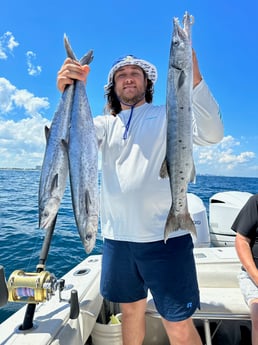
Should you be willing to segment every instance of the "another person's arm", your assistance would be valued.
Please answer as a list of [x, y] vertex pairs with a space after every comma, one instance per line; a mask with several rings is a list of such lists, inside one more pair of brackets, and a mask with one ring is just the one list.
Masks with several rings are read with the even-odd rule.
[[195, 144], [202, 145], [206, 145], [213, 144], [217, 143], [222, 140], [224, 133], [223, 124], [221, 119], [219, 106], [209, 89], [207, 85], [203, 79], [199, 69], [198, 62], [195, 53], [193, 49], [193, 112], [194, 116], [193, 123], [193, 132], [194, 136], [193, 139]]
[[244, 236], [239, 233], [236, 234], [235, 243], [235, 247], [240, 261], [243, 266], [251, 278], [258, 287], [258, 270], [255, 264], [252, 254], [250, 246], [250, 240], [249, 238]]
[[236, 232], [235, 245], [236, 250], [241, 263], [244, 268], [255, 283], [258, 287], [258, 274], [257, 263], [254, 258], [257, 254], [256, 233], [258, 225], [258, 194], [253, 194], [248, 200], [242, 208], [234, 221], [232, 225], [232, 230]]

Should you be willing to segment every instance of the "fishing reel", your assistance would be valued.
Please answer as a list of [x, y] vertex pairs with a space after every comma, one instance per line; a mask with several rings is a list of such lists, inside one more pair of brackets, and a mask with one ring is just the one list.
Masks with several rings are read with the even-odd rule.
[[14, 302], [35, 303], [44, 302], [50, 299], [51, 297], [57, 289], [58, 284], [57, 280], [54, 275], [47, 271], [43, 271], [35, 273], [31, 273], [25, 272], [21, 270], [15, 270], [10, 276], [7, 283], [8, 293], [8, 301]]
[[[42, 269], [42, 271], [34, 273], [29, 273], [22, 270], [16, 270], [10, 274], [7, 284], [5, 279], [4, 268], [0, 265], [0, 308], [8, 302], [22, 302], [28, 304], [28, 306], [35, 305], [38, 303], [48, 301], [55, 293], [58, 289], [59, 295], [59, 301], [69, 302], [70, 306], [70, 318], [75, 319], [79, 317], [80, 309], [77, 290], [71, 290], [71, 295], [69, 300], [61, 298], [61, 292], [69, 286], [65, 286], [65, 280], [61, 279], [57, 280], [55, 276], [49, 272], [43, 270], [44, 266], [38, 265], [38, 270]], [[24, 327], [23, 330], [31, 328]]]
[[56, 290], [59, 290], [59, 296], [61, 300], [61, 292], [64, 288], [65, 281], [63, 279], [57, 280], [55, 276], [49, 272], [43, 270], [39, 272], [33, 273], [25, 272], [22, 270], [15, 270], [10, 276], [7, 283], [8, 297], [8, 301], [12, 302], [37, 303], [48, 301], [54, 294]]

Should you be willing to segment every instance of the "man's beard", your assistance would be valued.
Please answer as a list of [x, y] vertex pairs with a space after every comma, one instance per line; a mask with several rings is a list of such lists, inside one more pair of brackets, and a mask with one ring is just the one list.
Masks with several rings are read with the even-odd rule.
[[139, 102], [143, 100], [145, 96], [145, 92], [144, 91], [143, 93], [136, 95], [133, 97], [128, 97], [124, 96], [118, 97], [119, 101], [124, 104], [127, 105], [135, 105]]

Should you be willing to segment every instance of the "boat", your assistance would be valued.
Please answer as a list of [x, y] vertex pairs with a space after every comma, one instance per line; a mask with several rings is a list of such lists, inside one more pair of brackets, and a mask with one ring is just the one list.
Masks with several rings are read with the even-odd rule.
[[218, 192], [212, 196], [209, 201], [209, 213], [210, 235], [211, 241], [214, 246], [234, 246], [235, 232], [231, 228], [233, 222], [240, 210], [252, 195], [253, 194], [246, 192], [234, 191]]
[[[0, 266], [0, 307], [8, 301], [24, 303], [24, 306], [0, 324], [0, 345], [7, 345], [51, 345], [122, 345], [121, 320], [121, 311], [118, 304], [105, 301], [100, 294], [99, 287], [102, 255], [91, 255], [73, 268], [59, 280], [53, 274], [45, 270], [31, 273], [16, 269], [7, 280], [4, 273], [4, 268]], [[244, 329], [250, 336], [250, 312], [245, 303], [238, 285], [237, 276], [241, 266], [233, 245], [212, 246], [210, 239], [210, 229], [206, 209], [201, 199], [194, 194], [188, 193], [189, 210], [197, 229], [197, 236], [194, 240], [194, 254], [196, 263], [201, 299], [201, 308], [197, 310], [193, 316], [194, 321], [206, 345], [216, 344], [216, 337], [222, 333], [224, 328], [233, 327], [240, 338]], [[143, 345], [168, 345], [169, 343], [159, 315], [155, 307], [151, 294], [149, 292], [146, 310], [146, 335]], [[223, 205], [223, 214], [219, 214], [218, 208], [210, 207], [210, 217], [217, 218], [218, 223], [222, 222], [222, 218], [235, 216], [234, 212], [226, 212], [227, 206], [232, 210], [232, 202], [230, 202], [236, 194], [232, 193], [232, 199], [222, 195], [210, 199], [210, 205]], [[31, 327], [25, 327], [28, 310], [31, 305], [35, 307]], [[241, 208], [247, 195], [243, 195], [242, 202], [238, 202], [237, 207]], [[225, 236], [232, 237], [227, 228], [225, 228]], [[229, 344], [226, 339], [224, 343], [220, 341], [220, 345]], [[233, 219], [228, 219], [228, 224], [232, 224]], [[223, 200], [223, 202], [214, 202], [214, 200]], [[247, 338], [244, 344], [248, 344]]]
[[234, 191], [226, 191], [224, 192], [220, 192], [213, 195], [209, 198], [209, 203], [208, 207], [209, 213], [209, 218], [207, 215], [207, 211], [201, 198], [192, 193], [187, 193], [188, 207], [192, 218], [195, 224], [197, 232], [197, 238], [192, 238], [196, 247], [210, 247], [208, 246], [222, 247], [227, 246], [234, 247], [236, 233], [231, 228], [232, 225], [239, 212], [246, 202], [253, 194], [248, 192]]

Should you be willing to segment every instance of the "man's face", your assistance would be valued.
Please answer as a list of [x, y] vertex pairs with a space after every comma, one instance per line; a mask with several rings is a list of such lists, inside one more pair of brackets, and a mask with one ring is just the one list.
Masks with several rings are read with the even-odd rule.
[[139, 67], [135, 65], [128, 65], [122, 67], [116, 72], [114, 77], [115, 87], [115, 91], [117, 96], [122, 103], [129, 105], [133, 105], [141, 101], [145, 102], [145, 97], [144, 97], [147, 84], [147, 80], [144, 76], [143, 70]]

